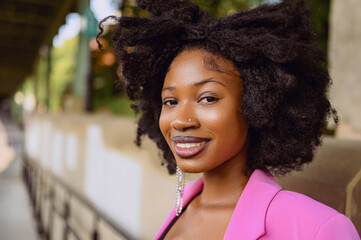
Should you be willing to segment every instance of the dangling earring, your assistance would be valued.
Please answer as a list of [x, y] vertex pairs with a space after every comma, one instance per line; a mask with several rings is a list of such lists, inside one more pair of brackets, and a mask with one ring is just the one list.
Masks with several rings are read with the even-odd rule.
[[185, 174], [177, 165], [176, 168], [177, 179], [176, 192], [176, 204], [175, 208], [176, 212], [176, 216], [178, 216], [181, 214], [183, 206], [183, 198], [185, 182]]

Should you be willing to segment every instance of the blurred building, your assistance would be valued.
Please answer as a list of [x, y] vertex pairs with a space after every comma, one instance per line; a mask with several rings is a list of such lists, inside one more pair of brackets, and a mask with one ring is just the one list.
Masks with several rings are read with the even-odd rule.
[[340, 117], [340, 124], [337, 131], [337, 136], [341, 138], [356, 139], [361, 141], [361, 70], [359, 62], [361, 61], [361, 28], [359, 27], [361, 22], [361, 4], [351, 0], [333, 0], [331, 6], [329, 48], [329, 68], [333, 83], [330, 94], [331, 100], [338, 112]]

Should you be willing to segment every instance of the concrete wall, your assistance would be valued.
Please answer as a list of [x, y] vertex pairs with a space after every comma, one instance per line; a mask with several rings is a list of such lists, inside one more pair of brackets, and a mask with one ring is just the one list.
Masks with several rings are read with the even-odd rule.
[[337, 132], [338, 136], [342, 138], [346, 138], [361, 139], [361, 50], [361, 2], [358, 0], [331, 0], [329, 48], [329, 60], [330, 72], [334, 85], [331, 90], [331, 100], [339, 112], [340, 120], [340, 125]]

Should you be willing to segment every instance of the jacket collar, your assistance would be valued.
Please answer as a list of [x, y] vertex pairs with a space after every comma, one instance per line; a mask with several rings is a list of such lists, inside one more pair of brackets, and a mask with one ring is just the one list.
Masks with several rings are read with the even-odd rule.
[[[265, 224], [265, 220], [268, 208], [273, 199], [281, 189], [280, 185], [276, 181], [270, 174], [260, 170], [255, 170], [252, 174], [236, 206], [226, 231], [224, 238], [226, 240], [240, 239], [249, 240], [254, 240], [259, 238], [266, 233]], [[186, 186], [183, 201], [185, 207], [191, 199], [203, 189], [203, 177]], [[175, 210], [173, 209], [157, 235], [155, 239], [160, 236], [175, 217]]]
[[271, 174], [256, 169], [251, 176], [236, 206], [233, 214], [226, 231], [224, 238], [228, 240], [233, 239], [237, 239], [254, 240], [259, 238], [266, 233], [265, 224], [266, 215], [270, 204], [275, 196], [281, 189], [280, 185], [276, 181]]

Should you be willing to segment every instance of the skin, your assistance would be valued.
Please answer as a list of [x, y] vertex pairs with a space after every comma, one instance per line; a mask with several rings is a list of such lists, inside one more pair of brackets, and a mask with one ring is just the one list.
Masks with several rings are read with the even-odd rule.
[[[175, 157], [177, 164], [184, 172], [193, 173], [203, 173], [204, 183], [203, 191], [189, 203], [188, 207], [167, 234], [165, 239], [222, 239], [240, 196], [248, 181], [250, 173], [246, 166], [246, 158], [248, 138], [248, 124], [241, 112], [240, 107], [242, 96], [242, 83], [239, 72], [231, 61], [203, 50], [185, 50], [176, 57], [170, 67], [164, 81], [162, 96], [163, 105], [159, 123], [160, 128]], [[194, 156], [186, 158], [177, 155], [171, 138], [175, 136], [190, 136], [209, 139], [203, 151]], [[211, 59], [219, 66], [215, 68], [205, 65], [206, 59]]]

